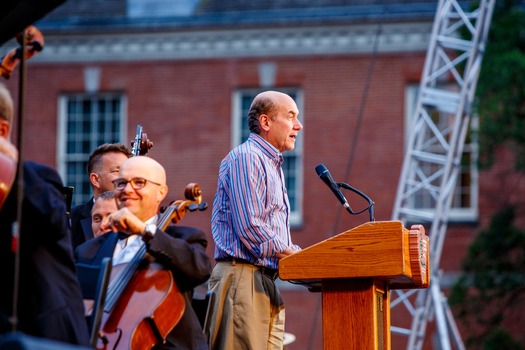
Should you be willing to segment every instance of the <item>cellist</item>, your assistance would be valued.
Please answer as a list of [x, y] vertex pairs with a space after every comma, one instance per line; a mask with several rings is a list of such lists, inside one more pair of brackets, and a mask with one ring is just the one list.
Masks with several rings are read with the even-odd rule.
[[[166, 182], [166, 173], [161, 164], [149, 157], [137, 156], [128, 159], [121, 164], [118, 178], [114, 180], [115, 194], [118, 210], [110, 214], [102, 223], [101, 229], [110, 228], [112, 231], [84, 243], [77, 247], [75, 254], [78, 263], [97, 264], [105, 257], [112, 257], [114, 269], [121, 264], [129, 263], [139, 249], [145, 247], [149, 258], [171, 271], [185, 303], [185, 310], [181, 318], [167, 337], [164, 344], [157, 344], [154, 349], [207, 349], [207, 344], [197, 317], [191, 306], [191, 294], [194, 287], [206, 281], [211, 274], [211, 261], [206, 253], [207, 241], [205, 234], [199, 229], [171, 224], [165, 232], [157, 227], [160, 205], [168, 193]], [[127, 305], [127, 308], [146, 308], [153, 305], [147, 300], [140, 305]], [[137, 321], [121, 319], [122, 323]]]

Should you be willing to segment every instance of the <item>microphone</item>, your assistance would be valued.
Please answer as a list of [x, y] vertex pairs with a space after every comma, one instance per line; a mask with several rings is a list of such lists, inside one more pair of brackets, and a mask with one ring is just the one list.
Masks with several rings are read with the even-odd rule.
[[346, 209], [351, 212], [351, 208], [346, 199], [340, 190], [339, 185], [335, 182], [327, 168], [322, 164], [317, 165], [315, 169], [318, 175], [324, 183], [328, 186], [339, 201], [343, 206]]

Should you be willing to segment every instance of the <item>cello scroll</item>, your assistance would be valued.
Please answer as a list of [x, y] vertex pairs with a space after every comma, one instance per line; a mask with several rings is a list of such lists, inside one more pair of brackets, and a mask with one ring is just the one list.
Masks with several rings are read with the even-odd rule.
[[[43, 50], [44, 44], [44, 38], [41, 32], [34, 26], [29, 26], [22, 32], [17, 35], [17, 40], [21, 46], [25, 38], [27, 47], [25, 54], [25, 59], [29, 59]], [[0, 59], [0, 75], [6, 79], [10, 78], [12, 73], [22, 58], [23, 52], [23, 46], [11, 50]]]
[[132, 148], [132, 155], [135, 156], [146, 155], [149, 150], [153, 147], [153, 143], [148, 139], [147, 134], [143, 131], [143, 127], [139, 124], [136, 129], [136, 134], [134, 140], [131, 144]]
[[203, 212], [207, 207], [207, 203], [202, 201], [202, 192], [198, 183], [189, 183], [186, 187], [184, 193], [186, 200], [178, 200], [171, 202], [169, 206], [161, 210], [162, 212], [161, 218], [157, 226], [163, 230], [167, 228], [170, 223], [176, 224], [183, 218], [186, 213], [198, 210]]

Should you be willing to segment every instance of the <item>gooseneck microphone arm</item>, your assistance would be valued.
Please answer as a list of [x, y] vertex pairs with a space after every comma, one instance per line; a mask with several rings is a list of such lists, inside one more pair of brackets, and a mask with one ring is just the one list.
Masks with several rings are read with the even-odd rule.
[[[360, 191], [347, 184], [342, 182], [338, 183], [334, 181], [329, 171], [323, 164], [319, 164], [315, 169], [318, 175], [321, 179], [332, 191], [336, 197], [343, 206], [349, 213], [353, 215], [357, 215], [364, 212], [368, 210], [369, 212], [370, 221], [375, 221], [373, 213], [374, 202], [367, 195]], [[363, 198], [369, 203], [368, 207], [358, 212], [354, 212], [346, 199], [343, 194], [340, 190], [340, 186], [357, 194]]]
[[365, 199], [369, 203], [368, 207], [358, 212], [354, 212], [350, 210], [351, 214], [356, 215], [362, 213], [367, 210], [369, 211], [369, 221], [375, 221], [374, 214], [374, 203], [371, 198], [359, 190], [345, 183], [341, 182], [336, 184], [339, 186], [352, 191], [360, 196]]

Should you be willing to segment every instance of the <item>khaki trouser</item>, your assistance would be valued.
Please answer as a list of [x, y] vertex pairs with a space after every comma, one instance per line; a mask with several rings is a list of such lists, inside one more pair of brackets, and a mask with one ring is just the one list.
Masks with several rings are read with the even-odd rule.
[[268, 276], [262, 273], [256, 266], [226, 261], [216, 263], [209, 281], [210, 299], [204, 328], [205, 334], [208, 340], [210, 349], [217, 350], [258, 350], [283, 349], [285, 314], [284, 306], [280, 293], [273, 280]]

